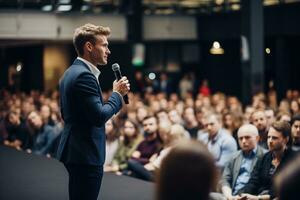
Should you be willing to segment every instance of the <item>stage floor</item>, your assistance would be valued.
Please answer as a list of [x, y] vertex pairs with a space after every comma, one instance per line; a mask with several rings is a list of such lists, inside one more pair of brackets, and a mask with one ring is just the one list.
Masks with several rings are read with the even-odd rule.
[[[68, 200], [68, 185], [67, 172], [62, 164], [57, 160], [35, 155], [29, 154], [6, 147], [0, 145], [0, 200], [7, 200]], [[125, 176], [119, 176], [109, 173], [105, 173], [102, 183], [101, 191], [98, 199], [105, 200], [154, 200], [154, 184], [137, 179]]]

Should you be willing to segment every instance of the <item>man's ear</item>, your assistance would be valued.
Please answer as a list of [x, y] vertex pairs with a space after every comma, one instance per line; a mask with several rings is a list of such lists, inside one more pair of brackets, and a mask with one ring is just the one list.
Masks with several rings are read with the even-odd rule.
[[91, 52], [93, 48], [93, 44], [92, 46], [91, 42], [87, 41], [84, 46], [85, 46], [86, 50], [89, 52]]
[[259, 142], [260, 136], [258, 134], [256, 137], [256, 141]]

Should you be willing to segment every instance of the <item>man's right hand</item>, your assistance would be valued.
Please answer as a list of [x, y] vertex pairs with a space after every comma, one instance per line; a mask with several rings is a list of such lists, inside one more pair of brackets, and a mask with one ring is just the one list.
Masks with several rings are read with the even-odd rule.
[[128, 80], [127, 77], [124, 76], [118, 81], [115, 80], [113, 84], [113, 91], [116, 92], [120, 93], [123, 97], [125, 95], [129, 92], [130, 88], [130, 85]]

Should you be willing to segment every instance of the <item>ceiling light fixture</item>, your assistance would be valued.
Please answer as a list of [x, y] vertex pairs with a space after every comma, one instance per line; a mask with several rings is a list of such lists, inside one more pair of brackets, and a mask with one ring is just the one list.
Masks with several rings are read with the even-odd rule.
[[45, 12], [50, 11], [51, 11], [53, 7], [51, 6], [53, 5], [46, 5], [41, 8], [42, 10], [43, 11], [47, 11]]
[[72, 9], [72, 5], [59, 5], [57, 9], [57, 11], [62, 12], [70, 11]]
[[210, 50], [210, 53], [214, 55], [220, 55], [224, 54], [224, 49], [223, 49], [218, 41], [214, 41], [212, 46]]

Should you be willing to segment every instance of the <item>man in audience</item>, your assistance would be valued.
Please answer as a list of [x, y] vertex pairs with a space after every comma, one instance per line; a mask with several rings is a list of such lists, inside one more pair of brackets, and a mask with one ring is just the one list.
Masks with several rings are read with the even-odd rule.
[[300, 115], [297, 115], [292, 118], [291, 122], [292, 130], [291, 128], [292, 136], [293, 143], [292, 145], [292, 149], [296, 151], [300, 151]]
[[273, 109], [271, 108], [266, 108], [265, 110], [265, 114], [267, 121], [267, 127], [270, 127], [276, 120], [275, 113]]
[[234, 199], [234, 196], [238, 194], [238, 191], [244, 187], [250, 178], [251, 173], [258, 159], [262, 157], [265, 151], [262, 147], [258, 146], [259, 136], [257, 128], [251, 124], [245, 124], [239, 128], [237, 135], [239, 144], [241, 149], [237, 153], [232, 156], [231, 160], [227, 163], [223, 172], [223, 176], [221, 181], [222, 191], [223, 195], [229, 200]]
[[32, 152], [39, 155], [47, 155], [48, 152], [52, 143], [56, 137], [57, 136], [54, 132], [53, 127], [50, 126], [45, 124], [44, 123], [41, 116], [40, 115], [37, 111], [31, 111], [29, 114], [27, 119], [30, 127], [33, 133], [33, 145], [31, 149], [29, 152], [33, 151]]
[[158, 125], [157, 120], [155, 116], [148, 116], [144, 118], [143, 123], [144, 135], [145, 139], [138, 145], [137, 150], [133, 152], [132, 157], [128, 162], [128, 169], [134, 172], [135, 171], [142, 165], [149, 163], [149, 159], [152, 158], [150, 157], [159, 151], [161, 147], [161, 144], [158, 138]]
[[251, 121], [257, 128], [259, 132], [260, 139], [259, 141], [259, 145], [266, 149], [268, 148], [267, 144], [267, 140], [268, 128], [267, 119], [264, 111], [262, 110], [257, 110], [252, 113]]
[[183, 122], [183, 121], [179, 113], [176, 109], [173, 109], [169, 111], [168, 114], [170, 120], [172, 124], [181, 124], [182, 126]]
[[239, 200], [249, 199], [270, 200], [275, 198], [274, 188], [273, 181], [273, 177], [283, 169], [295, 156], [295, 152], [290, 149], [290, 144], [291, 127], [289, 123], [284, 121], [277, 121], [273, 123], [268, 132], [268, 144], [269, 150], [256, 164], [252, 171], [251, 176], [247, 184], [239, 192]]
[[6, 117], [3, 121], [2, 123], [2, 127], [0, 131], [0, 135], [3, 135], [3, 144], [17, 149], [22, 149], [27, 147], [30, 139], [30, 134], [29, 136], [28, 128], [22, 119], [19, 113], [13, 110], [9, 111]]
[[184, 124], [185, 129], [189, 132], [191, 138], [197, 138], [198, 128], [198, 124], [193, 107], [186, 107], [183, 112], [183, 116]]
[[237, 144], [235, 140], [226, 130], [222, 128], [221, 119], [220, 115], [214, 114], [208, 114], [204, 119], [204, 125], [206, 129], [207, 133], [199, 134], [198, 138], [207, 145], [208, 149], [213, 155], [215, 159], [216, 163], [216, 164], [221, 170], [230, 159], [231, 155], [237, 151]]

